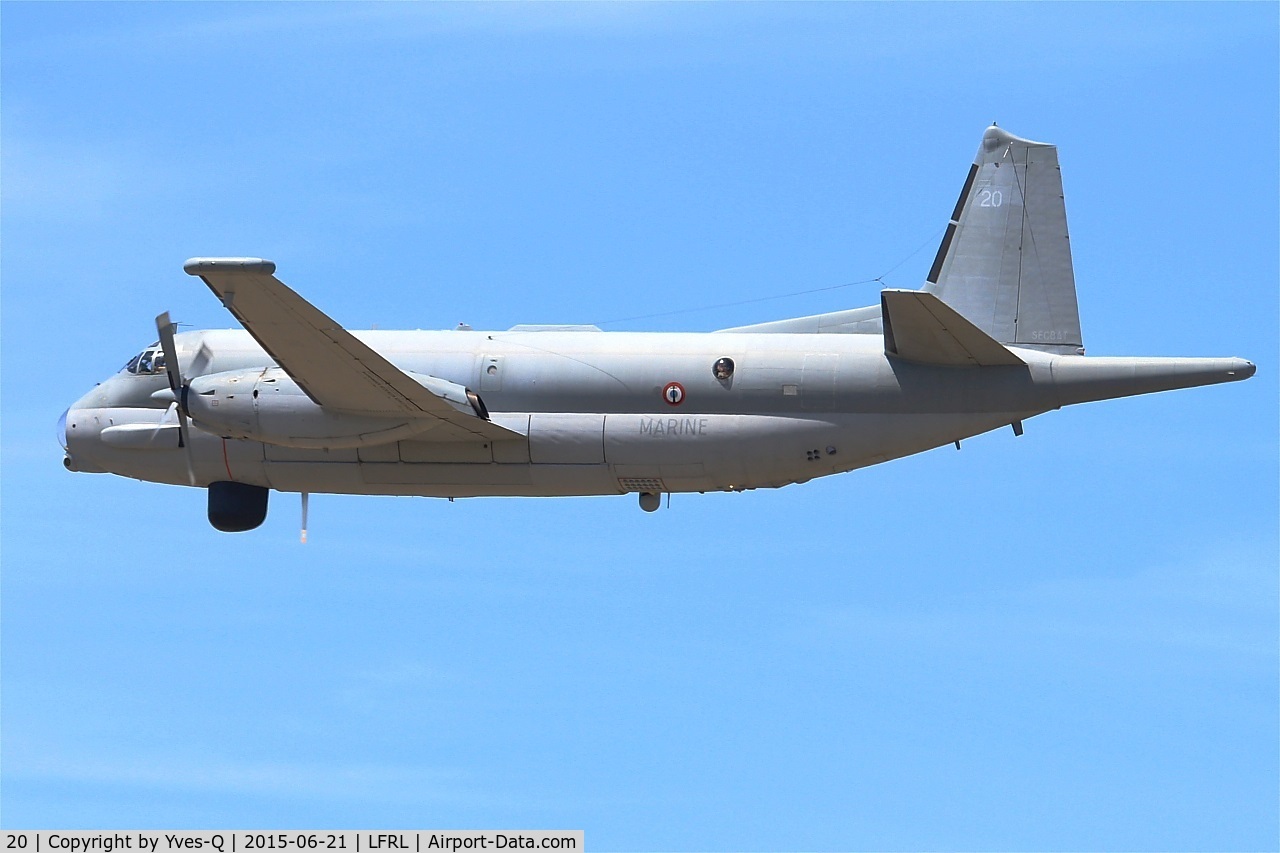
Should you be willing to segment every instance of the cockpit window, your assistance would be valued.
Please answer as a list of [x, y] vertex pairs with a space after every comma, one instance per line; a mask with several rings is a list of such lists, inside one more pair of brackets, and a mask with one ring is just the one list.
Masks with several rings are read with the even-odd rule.
[[124, 367], [124, 371], [137, 375], [151, 375], [165, 372], [165, 360], [158, 341], [130, 360]]

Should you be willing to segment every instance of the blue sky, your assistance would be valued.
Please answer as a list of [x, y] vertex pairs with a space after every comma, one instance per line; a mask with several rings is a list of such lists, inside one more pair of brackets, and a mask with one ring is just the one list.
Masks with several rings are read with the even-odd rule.
[[[583, 827], [591, 849], [996, 849], [1275, 850], [1278, 836], [1277, 327], [1277, 8], [1274, 4], [464, 5], [6, 3], [0, 9], [3, 169], [3, 751], [0, 819], [6, 827]], [[233, 322], [180, 264], [195, 254], [272, 257], [281, 278], [352, 329], [592, 321], [613, 329], [703, 330], [874, 303], [878, 286], [918, 287], [983, 130], [991, 122], [1060, 146], [1085, 340], [1091, 354], [1245, 356], [1260, 365], [1250, 382], [1085, 406], [910, 459], [778, 491], [673, 498], [670, 510], [642, 515], [632, 498], [443, 501], [315, 496], [309, 545], [298, 545], [296, 496], [277, 496], [263, 529], [229, 537], [206, 526], [203, 492], [64, 472], [52, 425], [63, 408], [152, 340], [160, 310], [198, 328]], [[821, 294], [748, 302], [846, 283]]]

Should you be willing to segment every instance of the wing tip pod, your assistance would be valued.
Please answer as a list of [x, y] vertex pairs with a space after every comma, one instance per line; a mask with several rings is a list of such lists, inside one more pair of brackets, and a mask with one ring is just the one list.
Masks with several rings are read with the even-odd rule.
[[274, 274], [277, 265], [272, 261], [260, 258], [238, 257], [195, 257], [184, 262], [183, 269], [188, 275], [199, 276], [213, 272], [236, 272], [264, 274], [269, 275]]

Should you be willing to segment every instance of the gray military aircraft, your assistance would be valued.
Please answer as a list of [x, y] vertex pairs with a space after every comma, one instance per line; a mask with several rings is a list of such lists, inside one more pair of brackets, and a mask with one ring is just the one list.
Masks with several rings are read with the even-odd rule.
[[194, 258], [183, 266], [216, 294], [245, 330], [176, 332], [166, 312], [156, 319], [160, 339], [75, 403], [58, 423], [68, 469], [208, 488], [208, 520], [220, 531], [246, 531], [263, 523], [270, 490], [302, 493], [304, 539], [306, 495], [314, 492], [449, 497], [637, 494], [643, 510], [657, 510], [662, 493], [748, 490], [803, 482], [935, 448], [1008, 425], [1021, 435], [1023, 420], [1065, 405], [1247, 379], [1256, 365], [1239, 358], [1120, 358], [1084, 356], [1057, 148], [1013, 136], [994, 125], [985, 132], [922, 290], [885, 289], [878, 305], [707, 333], [606, 333], [593, 326], [518, 326], [506, 331], [348, 331], [274, 277], [275, 264], [257, 258]]

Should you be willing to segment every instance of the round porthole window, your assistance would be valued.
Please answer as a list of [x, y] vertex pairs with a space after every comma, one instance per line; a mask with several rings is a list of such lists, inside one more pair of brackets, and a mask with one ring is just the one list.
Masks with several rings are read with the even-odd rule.
[[732, 378], [735, 368], [734, 361], [730, 358], [726, 357], [722, 357], [715, 362], [713, 366], [713, 374], [718, 381], [725, 382]]

